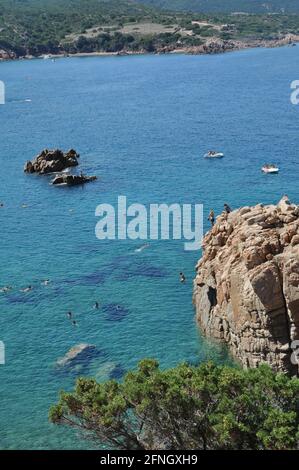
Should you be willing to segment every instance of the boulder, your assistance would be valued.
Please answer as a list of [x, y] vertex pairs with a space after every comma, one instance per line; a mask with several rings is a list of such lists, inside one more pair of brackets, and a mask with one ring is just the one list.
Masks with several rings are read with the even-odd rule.
[[96, 346], [88, 344], [83, 343], [74, 346], [67, 352], [65, 356], [57, 360], [56, 365], [61, 368], [72, 367], [83, 362], [89, 361], [96, 353]]
[[248, 207], [233, 211], [230, 215], [222, 214], [218, 217], [212, 230], [205, 235], [203, 242], [203, 256], [197, 265], [193, 299], [199, 324], [206, 335], [225, 342], [235, 357], [246, 367], [256, 367], [262, 363], [268, 363], [273, 369], [295, 375], [299, 373], [298, 364], [294, 364], [291, 359], [293, 342], [299, 339], [299, 208], [285, 196], [277, 205]]
[[53, 179], [52, 184], [55, 185], [63, 185], [72, 186], [81, 185], [90, 182], [94, 181], [98, 178], [95, 176], [89, 176], [81, 174], [82, 175], [58, 175]]
[[78, 165], [78, 161], [79, 155], [74, 149], [70, 149], [68, 152], [64, 153], [58, 149], [52, 150], [44, 149], [35, 159], [31, 161], [27, 161], [24, 167], [24, 172], [28, 173], [49, 174], [47, 173], [61, 172], [67, 168], [74, 167]]

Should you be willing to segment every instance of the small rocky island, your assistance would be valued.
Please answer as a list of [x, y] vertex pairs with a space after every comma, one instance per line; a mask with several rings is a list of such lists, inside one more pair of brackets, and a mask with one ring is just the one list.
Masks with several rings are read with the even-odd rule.
[[44, 149], [33, 161], [27, 161], [24, 167], [24, 173], [36, 173], [42, 175], [57, 173], [51, 183], [56, 186], [60, 185], [65, 186], [73, 186], [80, 185], [97, 180], [97, 176], [89, 176], [81, 174], [64, 174], [63, 171], [78, 165], [79, 154], [73, 149], [71, 149], [65, 153], [58, 149], [52, 150]]
[[79, 155], [74, 149], [70, 149], [69, 151], [65, 153], [58, 149], [52, 150], [44, 149], [35, 159], [31, 161], [27, 161], [24, 168], [24, 172], [29, 173], [47, 174], [51, 173], [60, 172], [68, 168], [78, 166], [78, 161]]
[[299, 339], [299, 206], [293, 205], [285, 195], [277, 205], [258, 205], [254, 207], [244, 207], [228, 214], [224, 213], [218, 217], [215, 224], [205, 237], [203, 244], [203, 256], [196, 268], [197, 273], [194, 283], [194, 295], [193, 299], [199, 324], [206, 335], [226, 343], [234, 356], [246, 367], [256, 367], [262, 363], [268, 363], [274, 370], [287, 372], [292, 375], [298, 375], [298, 366], [291, 361], [292, 350], [291, 346], [292, 342]]

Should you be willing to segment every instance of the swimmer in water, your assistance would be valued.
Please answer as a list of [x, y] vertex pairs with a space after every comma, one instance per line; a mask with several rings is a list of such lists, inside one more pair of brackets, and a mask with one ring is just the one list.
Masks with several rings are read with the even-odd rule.
[[181, 283], [185, 283], [186, 282], [186, 278], [184, 274], [181, 272], [180, 275], [180, 281]]
[[94, 305], [94, 309], [99, 309], [99, 303], [96, 301]]
[[139, 252], [141, 252], [150, 246], [149, 244], [145, 244], [140, 247], [134, 250], [134, 251], [138, 253]]
[[76, 320], [73, 320], [72, 322], [73, 326], [77, 326], [77, 324]]
[[6, 293], [12, 290], [12, 287], [10, 286], [4, 286], [4, 287], [0, 289], [0, 292], [2, 292]]
[[26, 293], [32, 290], [33, 288], [30, 284], [27, 288], [21, 289], [21, 293], [22, 292]]
[[42, 280], [43, 285], [47, 286], [50, 282], [50, 281], [51, 280], [47, 279], [43, 281]]
[[71, 319], [73, 315], [72, 316], [72, 312], [69, 311], [67, 314], [68, 318]]

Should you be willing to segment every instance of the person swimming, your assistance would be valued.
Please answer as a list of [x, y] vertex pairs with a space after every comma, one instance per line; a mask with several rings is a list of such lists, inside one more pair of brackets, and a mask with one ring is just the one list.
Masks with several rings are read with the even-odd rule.
[[180, 275], [180, 281], [181, 283], [185, 283], [186, 282], [186, 278], [184, 274], [184, 273], [181, 272], [179, 275]]
[[70, 320], [73, 316], [72, 312], [70, 310], [67, 314], [67, 315]]
[[21, 289], [21, 293], [22, 292], [26, 293], [32, 290], [33, 288], [30, 284], [29, 286], [23, 289]]
[[96, 301], [94, 305], [94, 309], [99, 309], [99, 303]]
[[78, 325], [76, 320], [73, 320], [72, 322], [73, 326], [77, 326]]
[[145, 244], [134, 250], [136, 253], [142, 252], [144, 250], [150, 246], [148, 243], [146, 244]]
[[42, 284], [46, 286], [51, 282], [49, 281], [51, 280], [47, 279], [43, 281], [42, 280]]
[[10, 286], [4, 286], [4, 287], [0, 289], [0, 292], [6, 293], [12, 290], [12, 287]]

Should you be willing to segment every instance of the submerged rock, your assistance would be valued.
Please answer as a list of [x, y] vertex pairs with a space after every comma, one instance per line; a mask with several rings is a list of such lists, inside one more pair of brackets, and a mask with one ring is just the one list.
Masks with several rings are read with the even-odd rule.
[[292, 342], [299, 339], [299, 207], [291, 203], [286, 196], [276, 205], [248, 207], [236, 210], [229, 214], [224, 213], [219, 216], [214, 226], [204, 239], [203, 246], [203, 256], [196, 267], [197, 273], [194, 283], [194, 302], [198, 322], [206, 335], [227, 343], [234, 356], [240, 360], [244, 367], [255, 367], [262, 363], [267, 363], [274, 369], [298, 375], [298, 365], [291, 363]]
[[78, 161], [79, 155], [76, 151], [72, 149], [65, 153], [58, 149], [52, 150], [44, 149], [33, 161], [27, 161], [24, 167], [24, 172], [28, 173], [32, 173], [45, 174], [56, 172], [61, 172], [67, 168], [74, 167], [78, 165]]
[[96, 346], [82, 343], [75, 346], [71, 348], [65, 356], [57, 360], [56, 365], [63, 368], [67, 367], [71, 367], [76, 365], [80, 363], [88, 361], [96, 355], [97, 351]]
[[125, 307], [121, 305], [113, 303], [105, 305], [104, 305], [102, 309], [104, 313], [107, 320], [113, 322], [117, 322], [121, 321], [126, 318], [129, 313], [129, 310]]

